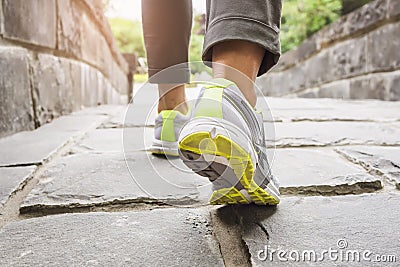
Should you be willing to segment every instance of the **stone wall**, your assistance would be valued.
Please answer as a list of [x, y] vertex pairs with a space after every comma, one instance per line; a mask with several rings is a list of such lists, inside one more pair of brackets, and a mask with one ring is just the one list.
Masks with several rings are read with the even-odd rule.
[[101, 0], [0, 0], [0, 137], [6, 136], [19, 131], [30, 130], [50, 121], [55, 117], [87, 107], [103, 104], [114, 104], [127, 103], [129, 91], [132, 87], [128, 80], [129, 66], [119, 51], [107, 21], [103, 14]]
[[400, 100], [400, 0], [376, 0], [343, 17], [338, 21], [326, 27], [304, 42], [297, 48], [284, 54], [279, 63], [271, 72], [259, 78], [257, 82], [265, 95], [274, 96], [321, 97], [331, 98], [362, 99]]

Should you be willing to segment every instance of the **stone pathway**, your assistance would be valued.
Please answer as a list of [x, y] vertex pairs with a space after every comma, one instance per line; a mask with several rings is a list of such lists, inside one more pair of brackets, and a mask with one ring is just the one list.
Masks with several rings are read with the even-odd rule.
[[[273, 114], [265, 119], [273, 171], [281, 181], [282, 202], [278, 207], [236, 206], [208, 206], [207, 201], [210, 185], [208, 180], [189, 172], [178, 159], [162, 159], [149, 154], [144, 150], [151, 142], [154, 117], [152, 106], [156, 96], [154, 88], [139, 91], [134, 104], [127, 109], [122, 106], [102, 106], [81, 111], [58, 119], [32, 132], [24, 132], [0, 139], [0, 255], [0, 266], [39, 266], [58, 265], [81, 266], [108, 265], [127, 266], [266, 266], [309, 265], [342, 266], [350, 263], [361, 266], [397, 265], [400, 260], [400, 212], [400, 102], [362, 101], [347, 101], [324, 99], [288, 99], [272, 98], [267, 100]], [[195, 89], [188, 89], [189, 95], [195, 95]], [[261, 101], [260, 108], [267, 110], [266, 104]]]

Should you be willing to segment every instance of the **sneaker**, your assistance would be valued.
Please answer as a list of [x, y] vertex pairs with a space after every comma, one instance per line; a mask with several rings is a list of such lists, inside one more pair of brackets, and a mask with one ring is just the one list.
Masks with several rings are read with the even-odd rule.
[[178, 151], [178, 145], [177, 140], [180, 131], [183, 125], [187, 120], [187, 116], [183, 115], [181, 112], [173, 110], [164, 110], [159, 113], [155, 121], [154, 138], [153, 143], [149, 150], [153, 154], [158, 154], [172, 156], [179, 156]]
[[254, 110], [234, 83], [224, 79], [215, 79], [214, 81], [217, 85], [202, 88], [198, 99], [192, 111], [191, 118], [183, 127], [179, 136], [179, 154], [184, 163], [196, 173], [209, 178], [212, 183], [212, 192], [210, 200], [210, 204], [247, 204], [253, 202], [260, 205], [277, 205], [280, 200], [279, 186], [276, 179], [272, 176], [267, 157], [262, 114]]

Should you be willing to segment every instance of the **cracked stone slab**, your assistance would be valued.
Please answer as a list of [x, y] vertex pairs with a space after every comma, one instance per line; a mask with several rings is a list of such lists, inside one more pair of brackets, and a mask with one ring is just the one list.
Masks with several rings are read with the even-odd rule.
[[27, 181], [32, 178], [32, 176], [36, 169], [36, 166], [27, 166], [25, 167], [16, 167], [0, 168], [0, 209], [4, 205], [11, 195], [17, 191], [22, 189]]
[[[242, 222], [242, 238], [250, 251], [252, 266], [286, 266], [290, 265], [333, 266], [355, 265], [360, 266], [382, 266], [382, 263], [363, 260], [361, 253], [367, 250], [371, 251], [371, 256], [382, 255], [395, 255], [397, 263], [400, 259], [399, 251], [400, 247], [400, 225], [392, 222], [397, 222], [400, 215], [399, 209], [394, 208], [400, 206], [400, 196], [397, 192], [390, 194], [369, 194], [354, 196], [316, 197], [308, 197], [302, 198], [296, 197], [284, 198], [277, 208], [252, 206], [244, 207], [226, 207], [222, 209], [231, 209], [232, 217], [235, 213]], [[318, 259], [322, 259], [323, 250], [337, 250], [331, 259], [326, 252], [322, 261], [309, 260], [305, 251], [312, 251], [316, 253]], [[351, 261], [352, 254], [348, 255], [349, 251], [358, 251], [361, 258], [360, 262]], [[340, 256], [341, 252], [345, 257], [334, 260], [335, 255]], [[278, 253], [282, 253], [279, 258], [288, 260], [279, 260]], [[295, 259], [300, 259], [296, 263]]]
[[355, 146], [347, 148], [337, 148], [338, 152], [343, 155], [351, 161], [362, 166], [369, 171], [376, 174], [381, 175], [387, 179], [395, 183], [397, 188], [400, 189], [400, 147], [390, 147], [368, 146]]
[[22, 132], [0, 139], [0, 149], [2, 153], [0, 157], [0, 167], [5, 166], [9, 166], [35, 164], [40, 164], [47, 160], [59, 149], [67, 143], [77, 137], [84, 134], [88, 130], [95, 127], [108, 117], [104, 115], [94, 115], [84, 114], [86, 111], [81, 111], [67, 116], [63, 116], [33, 131]]
[[381, 180], [369, 174], [362, 168], [346, 160], [331, 149], [326, 148], [318, 149], [312, 149], [298, 148], [296, 149], [289, 148], [285, 149], [276, 149], [273, 162], [270, 159], [273, 175], [277, 177], [280, 183], [282, 194], [328, 195], [356, 194], [368, 192], [373, 192], [382, 188]]
[[217, 244], [212, 235], [208, 211], [200, 209], [158, 209], [158, 210], [134, 212], [94, 213], [85, 213], [56, 215], [30, 219], [10, 223], [0, 230], [0, 239], [3, 243], [0, 247], [0, 261], [7, 266], [35, 265], [76, 266], [224, 266]]
[[274, 143], [275, 146], [280, 147], [320, 146], [355, 145], [363, 144], [374, 145], [400, 145], [400, 123], [396, 123], [392, 122], [388, 123], [364, 122], [341, 122], [337, 121], [325, 122], [315, 122], [305, 121], [303, 122], [281, 123], [275, 123], [275, 138], [269, 138], [272, 140], [267, 140], [270, 144]]
[[133, 152], [126, 155], [126, 162], [123, 153], [79, 153], [66, 156], [50, 164], [45, 174], [41, 177], [39, 182], [21, 205], [21, 212], [39, 211], [44, 212], [54, 210], [63, 210], [83, 207], [102, 206], [117, 204], [146, 203], [177, 205], [200, 205], [207, 203], [210, 186], [208, 180], [184, 169], [178, 169], [183, 167], [183, 163], [177, 158], [168, 161], [163, 158], [158, 158], [144, 152]]
[[152, 145], [153, 137], [153, 133], [154, 129], [146, 127], [136, 127], [132, 128], [101, 128], [90, 132], [78, 143], [78, 147], [85, 150], [90, 151], [114, 152], [117, 151], [133, 151], [144, 150]]
[[[271, 111], [275, 121], [360, 121], [399, 121], [400, 102], [396, 102], [372, 100], [351, 100], [329, 99], [314, 99], [292, 98], [273, 98], [267, 97], [266, 100]], [[259, 109], [264, 111], [268, 109], [266, 105], [263, 97], [259, 97], [258, 101]]]

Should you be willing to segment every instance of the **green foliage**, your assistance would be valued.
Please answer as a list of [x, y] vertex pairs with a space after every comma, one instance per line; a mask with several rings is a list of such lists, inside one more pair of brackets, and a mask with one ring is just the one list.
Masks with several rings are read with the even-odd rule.
[[342, 8], [342, 0], [284, 0], [283, 5], [283, 9], [281, 31], [282, 52], [285, 52], [294, 48], [300, 44], [304, 40], [328, 24], [332, 23], [339, 18]]
[[138, 57], [145, 57], [145, 52], [143, 40], [143, 36], [141, 23], [138, 21], [131, 21], [126, 19], [120, 18], [110, 18], [109, 21], [112, 31], [116, 39], [119, 48], [122, 53], [136, 53]]
[[[189, 60], [190, 62], [201, 61], [202, 59], [202, 52], [204, 37], [203, 35], [193, 34], [192, 34], [189, 51]], [[206, 67], [201, 64], [197, 63], [191, 65], [191, 71], [193, 74], [202, 72]]]

